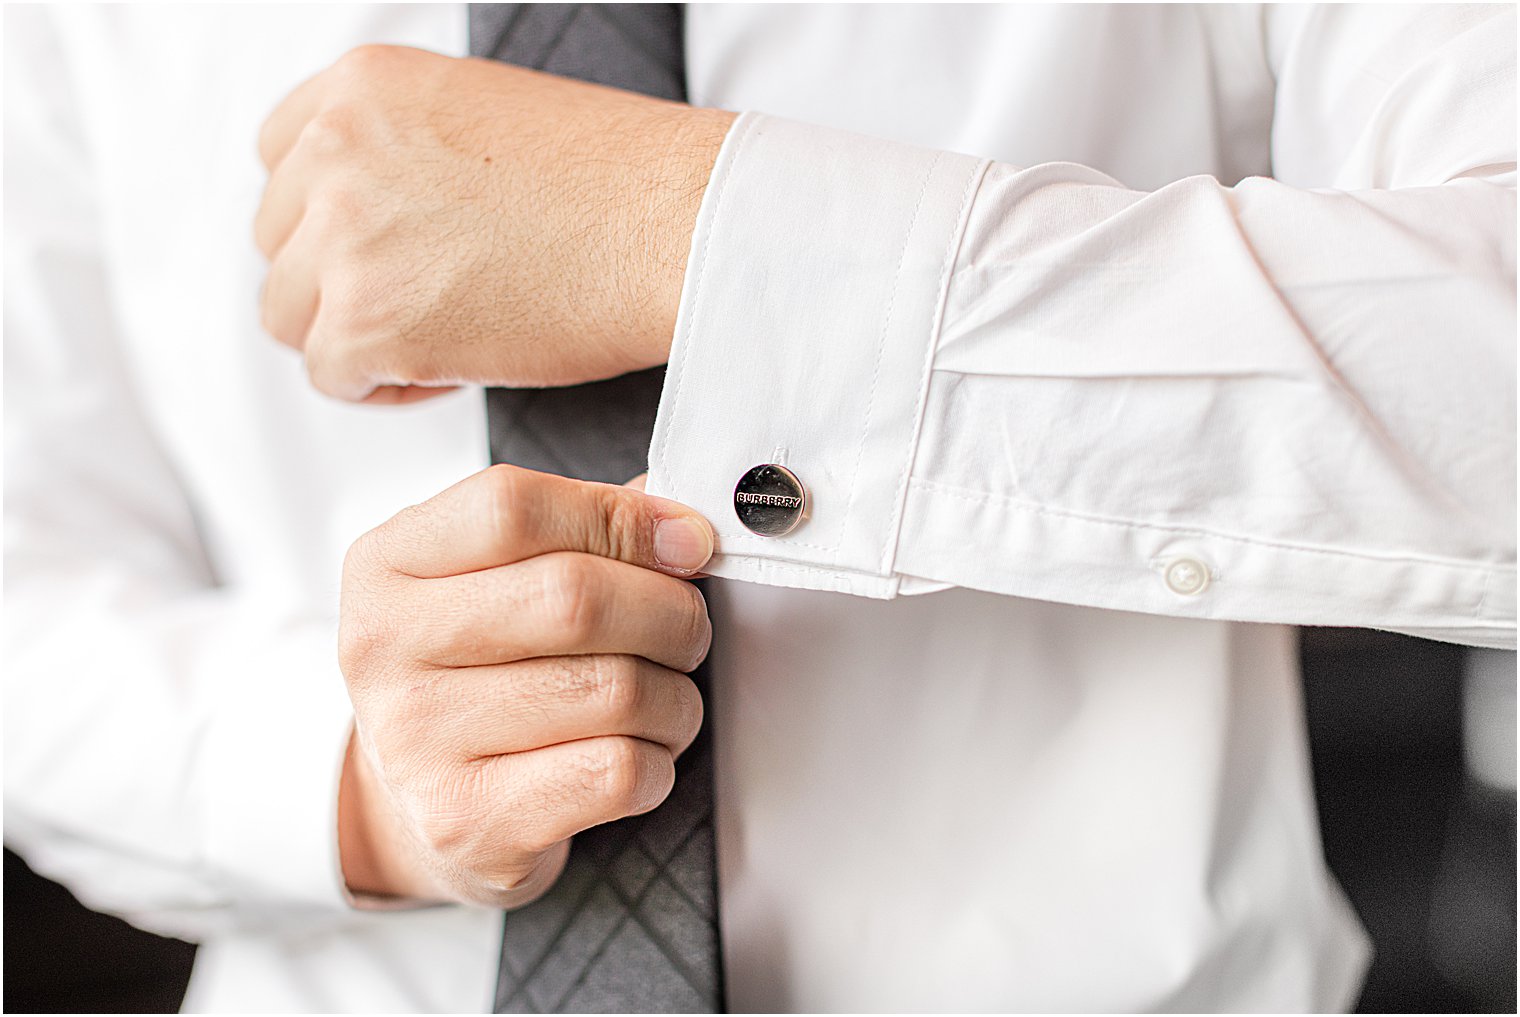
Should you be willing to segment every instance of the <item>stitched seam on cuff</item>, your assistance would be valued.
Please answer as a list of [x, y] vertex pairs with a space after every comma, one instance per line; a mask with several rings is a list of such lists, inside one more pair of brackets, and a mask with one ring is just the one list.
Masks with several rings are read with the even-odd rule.
[[733, 139], [733, 151], [724, 167], [721, 178], [716, 181], [718, 190], [714, 197], [713, 211], [700, 254], [690, 307], [691, 312], [684, 323], [679, 339], [682, 345], [682, 357], [671, 378], [671, 407], [668, 426], [661, 438], [659, 457], [661, 468], [666, 481], [670, 486], [672, 500], [683, 501], [676, 489], [677, 485], [668, 465], [668, 448], [671, 437], [677, 430], [685, 370], [691, 349], [690, 337], [695, 328], [703, 302], [709, 248], [717, 230], [728, 183], [742, 151], [759, 117], [751, 113], [741, 114], [737, 135]]
[[1417, 556], [1387, 556], [1266, 540], [1204, 529], [1141, 521], [1110, 518], [1044, 506], [1025, 500], [992, 492], [979, 492], [922, 479], [912, 479], [912, 486], [937, 494], [979, 504], [999, 502], [1021, 511], [1116, 528], [1147, 530], [1177, 535], [1220, 540], [1233, 543], [1285, 551], [1339, 557], [1362, 561], [1389, 564], [1418, 564], [1491, 575], [1514, 575], [1517, 567], [1498, 563], [1477, 563]]
[[857, 445], [857, 457], [850, 476], [850, 489], [834, 540], [836, 545], [842, 543], [859, 489], [860, 470], [864, 452], [873, 425], [878, 383], [897, 303], [897, 294], [901, 288], [902, 275], [929, 185], [944, 156], [942, 152], [937, 154], [926, 170], [906, 229], [897, 267], [893, 274], [893, 282], [882, 322], [867, 400], [865, 420]]
[[722, 553], [726, 550], [722, 545], [726, 543], [730, 544], [737, 541], [743, 541], [772, 551], [784, 547], [809, 549], [829, 553], [835, 552], [838, 548], [829, 546], [788, 539], [783, 543], [772, 537], [765, 537], [736, 532], [725, 533], [720, 531], [716, 535], [720, 545], [714, 553]]
[[[1495, 570], [1489, 574], [1478, 610], [1479, 615], [1507, 626], [1514, 626], [1515, 576], [1513, 570], [1507, 573]], [[1502, 587], [1507, 596], [1500, 592]]]
[[[737, 569], [749, 570], [762, 580], [773, 574], [797, 577], [803, 580], [815, 580], [821, 585], [808, 587], [876, 599], [890, 599], [898, 595], [899, 577], [893, 576], [884, 577], [877, 574], [833, 566], [794, 563], [779, 559], [741, 553], [725, 555], [726, 563]], [[880, 589], [880, 594], [866, 591]]]
[[968, 178], [946, 245], [935, 307], [931, 319], [913, 414], [913, 423], [908, 451], [904, 459], [895, 489], [893, 508], [879, 557], [881, 571], [890, 576], [894, 571], [895, 551], [899, 541], [909, 482], [916, 462], [933, 365], [937, 352], [954, 267], [964, 240], [974, 199], [991, 164], [991, 160], [983, 160], [974, 166]]

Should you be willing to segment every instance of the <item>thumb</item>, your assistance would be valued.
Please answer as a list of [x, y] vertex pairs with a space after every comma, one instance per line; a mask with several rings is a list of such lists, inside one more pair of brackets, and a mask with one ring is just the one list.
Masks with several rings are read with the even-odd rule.
[[624, 486], [587, 482], [500, 464], [473, 475], [425, 502], [406, 510], [361, 539], [383, 552], [384, 564], [414, 578], [439, 578], [515, 563], [535, 556], [562, 551], [593, 554], [691, 579], [715, 551], [713, 530], [701, 515], [689, 507]]
[[[647, 471], [626, 482], [623, 487], [641, 492], [646, 491], [648, 476]], [[696, 572], [688, 578], [699, 579], [710, 578], [707, 574], [703, 572]], [[710, 541], [708, 547], [712, 547]]]
[[[623, 485], [631, 491], [642, 491], [649, 482], [649, 474], [647, 470]], [[678, 531], [682, 541], [695, 541], [702, 544], [702, 535], [692, 529], [692, 531]], [[705, 536], [705, 543], [709, 557], [713, 552], [713, 538], [711, 538], [711, 528], [707, 528], [708, 532]], [[655, 553], [660, 553], [660, 531], [655, 528]], [[696, 579], [707, 579], [707, 572], [696, 572], [689, 578]], [[690, 559], [695, 559], [696, 551], [686, 552]], [[668, 545], [665, 553], [671, 553]], [[667, 534], [667, 543], [669, 543], [669, 534]]]

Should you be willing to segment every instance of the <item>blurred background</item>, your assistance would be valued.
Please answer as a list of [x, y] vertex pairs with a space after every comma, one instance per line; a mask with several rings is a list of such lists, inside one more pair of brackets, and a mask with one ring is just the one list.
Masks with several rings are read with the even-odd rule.
[[[1325, 854], [1374, 941], [1376, 954], [1358, 1009], [1363, 1012], [1516, 1012], [1516, 659], [1513, 653], [1471, 650], [1407, 637], [1359, 630], [1308, 629], [1301, 641], [1308, 723]], [[88, 911], [62, 888], [31, 873], [20, 859], [6, 850], [4, 877], [4, 1007], [7, 1012], [162, 1012], [178, 1010], [194, 956], [193, 946], [143, 933], [116, 919]]]

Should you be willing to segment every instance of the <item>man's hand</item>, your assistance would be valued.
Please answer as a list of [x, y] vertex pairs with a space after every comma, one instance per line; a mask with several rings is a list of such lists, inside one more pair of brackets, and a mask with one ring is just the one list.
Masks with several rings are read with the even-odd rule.
[[524, 386], [565, 385], [610, 377], [666, 361], [692, 232], [711, 168], [733, 116], [481, 60], [453, 58], [401, 47], [368, 46], [353, 51], [294, 91], [269, 117], [260, 136], [260, 153], [271, 174], [255, 226], [256, 242], [272, 264], [263, 295], [263, 322], [276, 339], [304, 352], [312, 382], [322, 391], [349, 400], [408, 401], [463, 382]]
[[673, 760], [695, 737], [703, 715], [700, 695], [686, 674], [706, 655], [711, 633], [703, 596], [684, 577], [694, 576], [712, 552], [711, 530], [700, 516], [678, 504], [625, 488], [575, 481], [508, 467], [493, 467], [402, 513], [354, 543], [344, 568], [339, 659], [355, 709], [355, 730], [341, 788], [339, 841], [345, 878], [354, 891], [423, 900], [452, 900], [510, 907], [525, 903], [551, 886], [565, 862], [568, 838], [583, 829], [654, 808], [673, 787]]

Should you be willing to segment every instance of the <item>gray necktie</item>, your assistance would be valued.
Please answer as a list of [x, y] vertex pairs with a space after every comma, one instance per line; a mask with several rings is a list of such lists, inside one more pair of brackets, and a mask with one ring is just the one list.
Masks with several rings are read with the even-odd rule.
[[[544, 898], [506, 915], [494, 1012], [720, 1012], [722, 1000], [712, 817], [712, 755], [706, 730], [678, 761], [675, 786], [669, 798], [655, 811], [591, 829], [575, 837], [565, 873]], [[671, 99], [685, 96], [680, 6], [663, 4], [471, 4], [469, 18], [471, 54]], [[601, 382], [559, 389], [487, 391], [492, 460], [584, 479], [620, 483], [644, 471], [663, 378], [663, 367]]]

